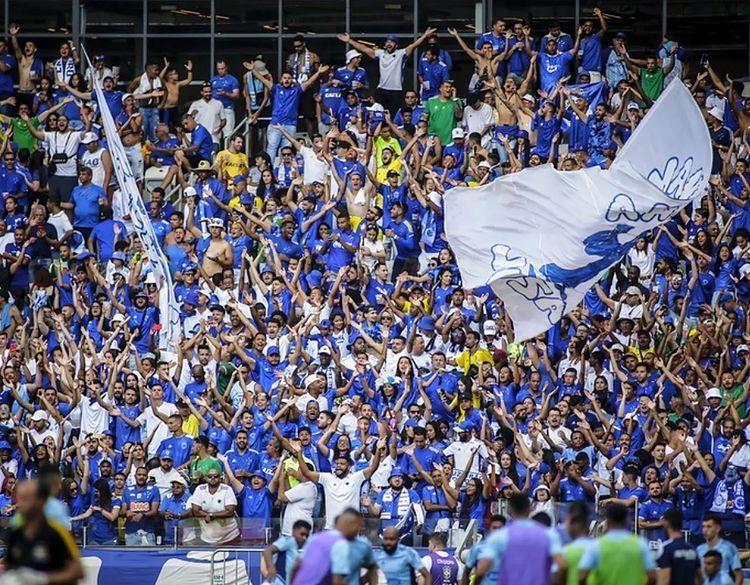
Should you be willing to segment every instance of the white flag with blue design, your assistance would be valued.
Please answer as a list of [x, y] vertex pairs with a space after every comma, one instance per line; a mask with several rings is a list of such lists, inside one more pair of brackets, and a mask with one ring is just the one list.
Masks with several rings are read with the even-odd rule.
[[508, 175], [480, 188], [458, 188], [450, 190], [445, 197], [445, 228], [466, 288], [473, 288], [488, 284], [503, 301], [513, 321], [516, 340], [525, 340], [546, 331], [581, 301], [584, 295], [603, 272], [621, 259], [640, 236], [668, 220], [686, 206], [706, 193], [712, 162], [711, 142], [705, 121], [691, 94], [681, 82], [672, 82], [622, 149], [608, 171], [595, 168], [562, 173], [547, 165]]
[[[129, 210], [133, 226], [145, 250], [156, 279], [160, 286], [160, 321], [162, 325], [160, 340], [160, 347], [164, 348], [168, 341], [179, 342], [180, 324], [179, 310], [174, 293], [174, 288], [167, 260], [159, 244], [120, 138], [113, 118], [99, 81], [94, 75], [94, 90], [103, 128], [106, 134], [107, 144], [112, 160], [115, 173], [125, 203], [124, 208]], [[90, 70], [94, 69], [84, 49], [84, 54]]]

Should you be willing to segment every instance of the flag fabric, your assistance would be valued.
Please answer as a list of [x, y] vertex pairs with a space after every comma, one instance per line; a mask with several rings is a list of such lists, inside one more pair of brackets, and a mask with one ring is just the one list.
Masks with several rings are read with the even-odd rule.
[[503, 301], [513, 321], [516, 340], [525, 340], [546, 331], [577, 305], [603, 272], [621, 259], [640, 237], [667, 221], [683, 208], [705, 194], [711, 170], [712, 150], [708, 130], [700, 111], [689, 91], [681, 82], [672, 82], [632, 135], [608, 170], [597, 168], [563, 172], [546, 165], [507, 175], [479, 188], [453, 188], [445, 195], [445, 228], [466, 288], [474, 288], [488, 284]]
[[[162, 328], [160, 338], [160, 347], [165, 347], [170, 340], [175, 343], [179, 342], [180, 326], [179, 310], [174, 293], [174, 288], [167, 260], [162, 251], [155, 233], [121, 141], [111, 112], [105, 98], [99, 81], [94, 77], [94, 88], [96, 95], [96, 100], [118, 184], [124, 200], [124, 208], [129, 210], [133, 227], [145, 250], [160, 290], [160, 312]], [[90, 69], [94, 69], [84, 48], [84, 55]]]

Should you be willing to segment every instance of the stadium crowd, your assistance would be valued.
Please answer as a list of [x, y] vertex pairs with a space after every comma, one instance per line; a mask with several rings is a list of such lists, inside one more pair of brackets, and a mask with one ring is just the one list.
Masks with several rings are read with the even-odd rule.
[[[0, 432], [1, 516], [15, 513], [17, 483], [30, 477], [51, 482], [48, 508], [91, 544], [172, 543], [175, 526], [192, 517], [191, 541], [214, 545], [243, 539], [247, 525], [267, 527], [278, 517], [284, 546], [298, 546], [313, 526], [355, 525], [356, 511], [375, 521], [386, 545], [428, 543], [439, 551], [473, 520], [488, 534], [510, 515], [546, 513], [548, 525], [567, 519], [586, 537], [581, 501], [625, 530], [635, 528], [663, 559], [682, 530], [697, 548], [708, 579], [741, 578], [738, 549], [746, 546], [746, 516], [750, 511], [750, 315], [750, 217], [748, 173], [750, 106], [738, 84], [664, 35], [649, 54], [630, 55], [626, 34], [610, 30], [599, 9], [577, 31], [535, 30], [527, 23], [498, 20], [475, 41], [431, 28], [409, 44], [390, 34], [381, 49], [343, 33], [344, 63], [323, 64], [302, 35], [295, 38], [284, 70], [271, 72], [260, 55], [232, 73], [222, 60], [193, 103], [180, 98], [195, 73], [191, 64], [152, 63], [134, 81], [120, 80], [102, 55], [89, 68], [70, 41], [43, 59], [17, 24], [0, 43], [2, 149], [0, 232]], [[565, 171], [610, 164], [668, 83], [687, 83], [710, 129], [715, 161], [709, 195], [637, 243], [554, 328], [530, 340], [515, 340], [512, 319], [489, 287], [465, 290], [445, 232], [442, 199], [450, 188], [483, 186], [504, 175], [547, 163]], [[99, 113], [109, 107], [171, 274], [180, 311], [179, 342], [166, 342], [165, 297], [118, 185]], [[454, 86], [450, 50], [462, 50], [476, 65], [468, 87]], [[593, 570], [613, 553], [603, 542], [581, 565]], [[411, 58], [418, 70], [418, 87], [406, 87], [402, 71]], [[487, 539], [495, 557], [512, 548], [506, 541]], [[377, 79], [369, 79], [361, 61], [377, 60]], [[93, 83], [102, 83], [106, 105], [98, 102]], [[652, 570], [651, 553], [643, 555], [643, 570]], [[247, 116], [247, 135], [233, 130]]]

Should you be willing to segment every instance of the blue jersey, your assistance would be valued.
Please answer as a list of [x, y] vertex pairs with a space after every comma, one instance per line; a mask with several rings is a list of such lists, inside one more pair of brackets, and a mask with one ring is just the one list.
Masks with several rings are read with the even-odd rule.
[[[128, 511], [136, 513], [143, 514], [150, 511], [153, 503], [160, 503], [161, 500], [158, 488], [154, 486], [147, 485], [141, 488], [135, 485], [126, 487], [122, 501], [127, 507]], [[126, 533], [132, 534], [139, 530], [143, 530], [147, 533], [154, 533], [156, 524], [156, 516], [148, 517], [144, 516], [137, 522], [130, 520], [126, 521], [125, 527]]]
[[222, 90], [227, 93], [231, 93], [235, 90], [239, 90], [239, 82], [234, 76], [227, 74], [223, 76], [217, 75], [211, 78], [210, 82], [211, 84], [212, 97], [220, 101], [225, 108], [233, 109], [234, 105], [234, 99], [218, 93]]
[[375, 554], [375, 559], [380, 570], [384, 573], [388, 585], [412, 585], [414, 574], [425, 566], [418, 554], [414, 549], [399, 543], [393, 553], [389, 553], [383, 549], [378, 549]]

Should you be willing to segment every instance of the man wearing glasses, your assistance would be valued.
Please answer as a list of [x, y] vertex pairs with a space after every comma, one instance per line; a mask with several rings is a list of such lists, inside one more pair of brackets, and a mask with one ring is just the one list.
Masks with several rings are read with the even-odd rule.
[[237, 499], [230, 486], [221, 482], [222, 476], [219, 471], [212, 469], [205, 475], [206, 483], [197, 486], [189, 500], [192, 510], [193, 517], [198, 518], [200, 527], [200, 539], [206, 544], [212, 545], [229, 543], [239, 537], [239, 529], [235, 514], [237, 506]]

